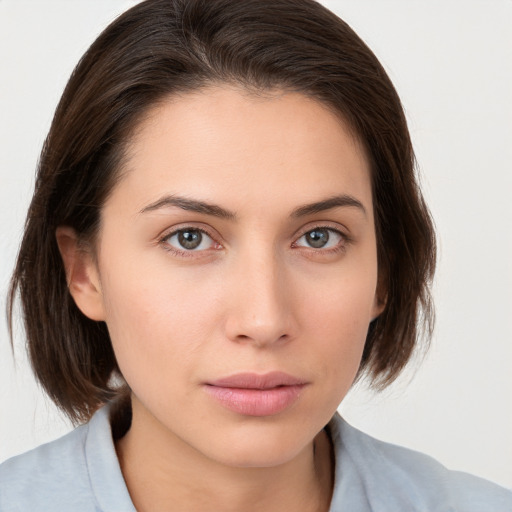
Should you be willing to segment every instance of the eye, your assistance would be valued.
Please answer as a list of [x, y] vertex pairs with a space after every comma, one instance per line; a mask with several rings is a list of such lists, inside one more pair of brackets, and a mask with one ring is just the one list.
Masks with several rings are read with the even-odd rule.
[[294, 246], [307, 247], [317, 249], [330, 249], [338, 247], [344, 239], [344, 235], [338, 231], [332, 228], [318, 227], [307, 232], [303, 235], [295, 242]]
[[212, 238], [204, 231], [196, 228], [185, 228], [176, 231], [166, 236], [162, 241], [177, 251], [199, 251], [213, 248], [216, 244]]

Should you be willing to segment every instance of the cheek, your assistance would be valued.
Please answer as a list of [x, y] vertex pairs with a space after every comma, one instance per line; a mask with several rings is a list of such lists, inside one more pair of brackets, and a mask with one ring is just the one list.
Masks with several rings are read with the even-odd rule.
[[359, 273], [355, 271], [348, 276], [340, 275], [333, 276], [326, 282], [310, 293], [303, 303], [302, 324], [303, 328], [315, 342], [309, 348], [309, 353], [307, 357], [316, 360], [320, 359], [319, 365], [320, 371], [325, 373], [335, 383], [343, 384], [342, 381], [349, 380], [356, 374], [361, 359], [375, 300], [375, 288], [376, 274], [367, 271]]
[[112, 271], [104, 287], [104, 298], [107, 324], [118, 363], [122, 373], [131, 387], [136, 388], [138, 383], [149, 386], [159, 380], [152, 378], [158, 375], [176, 383], [187, 380], [188, 372], [201, 344], [213, 323], [213, 303], [204, 289], [199, 294], [192, 284], [178, 275], [174, 275], [172, 279], [166, 278], [156, 270], [150, 271], [128, 273], [126, 268], [117, 267], [116, 271]]
[[[192, 271], [177, 267], [170, 271], [168, 265], [149, 262], [142, 257], [127, 260], [111, 248], [109, 261], [102, 280], [107, 323], [120, 369], [128, 383], [140, 397], [161, 397], [164, 388], [179, 401], [187, 396], [190, 383], [197, 381], [199, 376], [225, 364], [230, 357], [239, 355], [232, 343], [228, 342], [222, 328], [226, 323], [226, 315], [237, 314], [237, 307], [232, 304], [239, 285], [225, 268], [209, 267]], [[291, 365], [317, 377], [323, 385], [326, 400], [335, 408], [350, 386], [358, 369], [371, 315], [376, 285], [376, 265], [371, 258], [360, 256], [338, 266], [307, 267], [307, 271], [290, 266], [284, 283], [286, 303], [283, 309], [294, 317], [296, 339], [286, 349], [286, 360], [280, 360], [278, 364]]]

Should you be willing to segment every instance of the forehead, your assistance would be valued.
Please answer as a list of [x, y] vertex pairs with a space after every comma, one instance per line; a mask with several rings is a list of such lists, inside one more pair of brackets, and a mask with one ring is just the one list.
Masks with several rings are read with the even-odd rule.
[[371, 191], [369, 165], [362, 146], [345, 123], [322, 103], [298, 93], [278, 91], [257, 95], [240, 88], [212, 86], [195, 92], [169, 97], [153, 108], [136, 129], [129, 145], [123, 177], [105, 207], [121, 196], [124, 204], [137, 211], [164, 194], [188, 195], [228, 206], [237, 211], [257, 197], [268, 205], [275, 203], [291, 208], [297, 203], [306, 203], [339, 193], [348, 193], [355, 195], [371, 209]]

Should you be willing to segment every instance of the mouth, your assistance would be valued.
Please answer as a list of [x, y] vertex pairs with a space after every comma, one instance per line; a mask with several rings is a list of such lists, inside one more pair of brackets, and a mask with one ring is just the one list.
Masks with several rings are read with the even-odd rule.
[[298, 399], [301, 392], [308, 383], [304, 380], [282, 372], [271, 372], [266, 374], [244, 373], [237, 374], [205, 383], [204, 388], [207, 393], [222, 406], [241, 415], [252, 416], [271, 416], [284, 411], [293, 405]]

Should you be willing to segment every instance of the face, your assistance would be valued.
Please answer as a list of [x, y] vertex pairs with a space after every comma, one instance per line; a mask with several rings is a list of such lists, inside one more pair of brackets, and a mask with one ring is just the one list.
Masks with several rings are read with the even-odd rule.
[[376, 295], [377, 262], [369, 165], [364, 153], [345, 125], [323, 105], [298, 93], [275, 93], [260, 97], [226, 86], [205, 89], [163, 102], [142, 122], [131, 144], [123, 176], [104, 206], [94, 264], [91, 259], [84, 273], [91, 286], [71, 288], [78, 305], [89, 317], [106, 320], [120, 369], [133, 392], [134, 418], [145, 428], [223, 464], [247, 467], [276, 465], [290, 460], [306, 448], [330, 419], [352, 383], [358, 368], [369, 324], [382, 310]]

